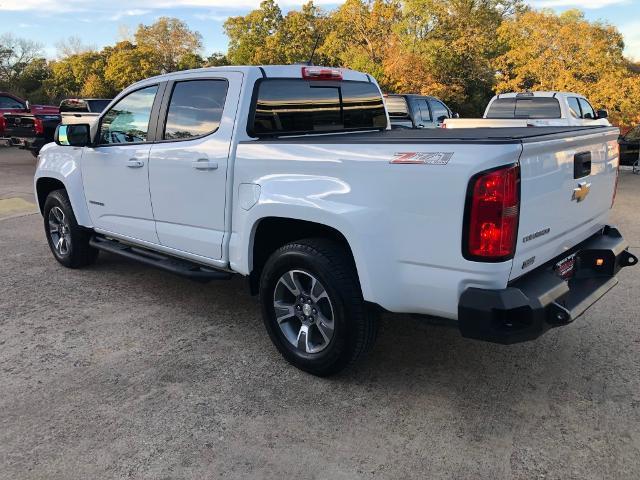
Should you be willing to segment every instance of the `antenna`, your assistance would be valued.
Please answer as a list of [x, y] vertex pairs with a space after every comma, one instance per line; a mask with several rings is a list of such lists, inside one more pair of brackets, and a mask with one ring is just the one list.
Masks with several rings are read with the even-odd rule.
[[320, 38], [320, 37], [319, 33], [317, 33], [315, 41], [314, 46], [309, 59], [306, 65], [311, 66], [313, 66], [313, 60]]

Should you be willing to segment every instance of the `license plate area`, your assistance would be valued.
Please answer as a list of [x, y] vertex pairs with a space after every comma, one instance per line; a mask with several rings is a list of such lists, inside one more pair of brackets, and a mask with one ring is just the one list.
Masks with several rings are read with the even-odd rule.
[[576, 269], [576, 252], [566, 257], [561, 260], [554, 265], [553, 269], [557, 276], [558, 276], [564, 280], [568, 280], [574, 277]]

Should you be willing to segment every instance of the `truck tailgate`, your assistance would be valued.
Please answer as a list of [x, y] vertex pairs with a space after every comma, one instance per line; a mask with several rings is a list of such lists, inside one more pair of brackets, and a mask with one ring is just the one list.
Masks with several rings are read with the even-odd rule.
[[611, 207], [617, 178], [619, 158], [617, 142], [618, 130], [614, 128], [602, 128], [589, 135], [577, 135], [565, 134], [560, 138], [523, 140], [523, 149], [520, 160], [521, 176], [521, 191], [520, 214], [516, 252], [510, 278], [512, 280], [553, 259], [558, 259], [574, 246], [604, 227]]

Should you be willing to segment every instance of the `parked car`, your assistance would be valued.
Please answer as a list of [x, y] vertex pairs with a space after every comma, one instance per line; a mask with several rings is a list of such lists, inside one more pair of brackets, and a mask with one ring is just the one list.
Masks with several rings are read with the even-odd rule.
[[638, 162], [640, 158], [640, 124], [630, 130], [619, 138], [620, 154], [620, 163], [623, 165], [634, 165], [634, 163]]
[[444, 123], [445, 128], [506, 127], [555, 126], [610, 126], [607, 110], [595, 111], [587, 99], [579, 94], [566, 92], [540, 91], [542, 92], [505, 93], [494, 96], [489, 103], [482, 119], [447, 119]]
[[6, 125], [5, 114], [22, 113], [32, 111], [36, 113], [46, 114], [53, 113], [58, 113], [58, 107], [45, 105], [29, 105], [29, 102], [19, 97], [7, 92], [0, 92], [0, 140], [9, 141], [9, 139], [5, 131]]
[[92, 122], [109, 103], [110, 99], [67, 99], [62, 101], [60, 105], [55, 112], [43, 112], [32, 108], [26, 112], [5, 114], [5, 133], [10, 139], [11, 144], [30, 151], [36, 157], [43, 145], [52, 141], [56, 127], [62, 122], [66, 124]]
[[593, 129], [558, 127], [496, 129], [391, 129], [379, 86], [369, 75], [345, 69], [302, 66], [230, 66], [171, 73], [141, 81], [124, 90], [100, 116], [95, 137], [87, 124], [59, 125], [54, 143], [43, 147], [33, 181], [48, 244], [55, 259], [65, 267], [78, 268], [92, 263], [102, 250], [202, 281], [228, 279], [233, 273], [247, 277], [252, 292], [259, 293], [265, 327], [277, 348], [291, 364], [317, 375], [330, 375], [353, 363], [373, 345], [377, 330], [377, 311], [438, 315], [456, 322], [463, 336], [500, 343], [514, 343], [534, 339], [550, 328], [569, 324], [617, 283], [618, 269], [638, 263], [619, 231], [606, 223], [615, 197], [618, 161], [618, 128], [604, 127]]
[[435, 128], [441, 126], [445, 119], [457, 117], [448, 106], [447, 106], [440, 100], [434, 97], [411, 94], [389, 94], [384, 96], [392, 128]]

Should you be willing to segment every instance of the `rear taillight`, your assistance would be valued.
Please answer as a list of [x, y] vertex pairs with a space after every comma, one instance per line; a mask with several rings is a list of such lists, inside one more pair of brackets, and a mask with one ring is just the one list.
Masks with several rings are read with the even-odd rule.
[[38, 118], [34, 118], [34, 130], [36, 135], [40, 135], [44, 134], [44, 126], [42, 120]]
[[0, 115], [0, 133], [4, 132], [4, 131], [6, 128], [6, 121], [4, 117]]
[[302, 79], [319, 80], [342, 80], [343, 76], [341, 71], [337, 69], [311, 66], [307, 67], [302, 67]]
[[465, 215], [465, 233], [463, 239], [463, 254], [468, 260], [485, 261], [503, 261], [512, 258], [515, 252], [519, 216], [520, 180], [520, 172], [518, 164], [480, 173], [473, 177], [469, 185]]

